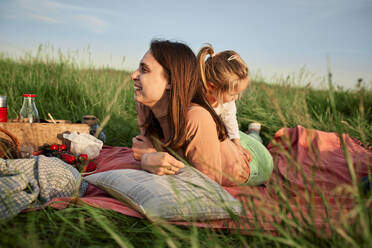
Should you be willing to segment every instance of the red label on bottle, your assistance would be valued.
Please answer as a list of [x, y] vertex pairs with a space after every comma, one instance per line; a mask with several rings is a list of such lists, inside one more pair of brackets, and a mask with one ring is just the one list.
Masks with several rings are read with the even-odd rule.
[[0, 110], [0, 122], [7, 122], [7, 108], [5, 107], [1, 107]]

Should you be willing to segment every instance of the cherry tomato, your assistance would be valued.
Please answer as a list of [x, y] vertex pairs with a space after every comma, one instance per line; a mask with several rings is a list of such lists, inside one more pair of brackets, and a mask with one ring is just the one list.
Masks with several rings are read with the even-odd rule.
[[60, 147], [56, 144], [53, 144], [50, 146], [50, 150], [58, 150], [59, 148]]
[[87, 154], [80, 154], [79, 157], [79, 159], [83, 161], [88, 160], [88, 158]]
[[66, 150], [67, 148], [65, 144], [61, 144], [59, 147], [59, 150], [62, 151]]
[[71, 155], [72, 154], [63, 153], [61, 156], [62, 160], [63, 160], [68, 163], [71, 164], [73, 164], [76, 160], [75, 156]]
[[96, 168], [96, 164], [94, 162], [90, 161], [86, 167], [85, 165], [83, 172], [91, 172], [95, 170]]

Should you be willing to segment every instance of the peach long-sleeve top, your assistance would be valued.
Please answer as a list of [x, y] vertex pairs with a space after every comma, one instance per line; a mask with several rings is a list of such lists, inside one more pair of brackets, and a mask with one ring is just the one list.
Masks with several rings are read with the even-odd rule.
[[[238, 146], [228, 138], [223, 141], [219, 141], [215, 122], [210, 113], [205, 109], [198, 105], [194, 104], [188, 108], [186, 127], [187, 133], [186, 143], [181, 150], [176, 151], [197, 169], [221, 185], [225, 186], [229, 186], [241, 184], [247, 181], [250, 172], [249, 163], [249, 155], [248, 151]], [[141, 127], [149, 113], [150, 109], [142, 104], [137, 103], [138, 122], [141, 130], [141, 134], [144, 134], [144, 130]], [[156, 116], [162, 128], [165, 138], [169, 135], [169, 130], [166, 113]]]

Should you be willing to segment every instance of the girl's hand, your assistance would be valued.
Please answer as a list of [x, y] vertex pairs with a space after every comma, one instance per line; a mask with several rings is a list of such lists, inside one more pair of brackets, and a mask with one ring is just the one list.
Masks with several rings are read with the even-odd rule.
[[179, 169], [184, 167], [184, 164], [169, 154], [165, 152], [152, 152], [154, 153], [149, 153], [143, 154], [141, 161], [141, 168], [151, 173], [158, 175], [174, 175], [175, 173], [179, 171]]
[[142, 156], [147, 153], [151, 153], [156, 152], [156, 150], [153, 146], [152, 142], [151, 141], [148, 137], [142, 135], [138, 135], [132, 139], [132, 143], [133, 143], [132, 147], [134, 159], [139, 160], [141, 160]]

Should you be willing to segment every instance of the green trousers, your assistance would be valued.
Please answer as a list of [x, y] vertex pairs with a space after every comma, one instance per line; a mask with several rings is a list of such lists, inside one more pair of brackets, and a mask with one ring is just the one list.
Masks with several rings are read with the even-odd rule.
[[268, 180], [273, 170], [273, 159], [271, 155], [265, 146], [257, 139], [260, 139], [254, 135], [256, 134], [247, 134], [240, 131], [240, 143], [245, 149], [249, 150], [252, 156], [252, 160], [249, 165], [250, 165], [250, 174], [249, 178], [245, 184], [250, 186], [254, 186], [262, 184]]

